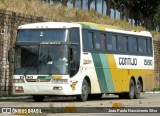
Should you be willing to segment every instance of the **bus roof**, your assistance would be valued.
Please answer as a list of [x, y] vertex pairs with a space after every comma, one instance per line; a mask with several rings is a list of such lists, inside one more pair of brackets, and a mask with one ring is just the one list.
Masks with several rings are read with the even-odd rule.
[[85, 29], [100, 30], [110, 32], [112, 32], [126, 34], [134, 35], [145, 36], [152, 37], [151, 33], [148, 31], [141, 31], [137, 32], [133, 31], [128, 31], [124, 30], [121, 28], [116, 26], [108, 25], [99, 24], [88, 22], [76, 22], [78, 23], [74, 22], [76, 23], [72, 22], [74, 23], [70, 22], [71, 23], [67, 22], [42, 22], [40, 23], [34, 23], [22, 25], [17, 28], [20, 29], [35, 29], [46, 28], [44, 29], [49, 28], [47, 29], [54, 28], [66, 28], [77, 27], [81, 27]]
[[22, 25], [17, 28], [20, 29], [37, 29], [46, 28], [44, 29], [49, 28], [47, 29], [56, 28], [66, 28], [77, 27], [81, 27], [81, 25], [77, 23], [73, 23], [61, 22], [42, 22], [38, 23], [34, 23]]
[[148, 31], [130, 31], [124, 30], [121, 28], [116, 26], [108, 25], [99, 24], [88, 22], [78, 22], [83, 26], [81, 27], [87, 29], [100, 30], [110, 32], [120, 33], [125, 34], [135, 35], [144, 36], [152, 37], [151, 33]]

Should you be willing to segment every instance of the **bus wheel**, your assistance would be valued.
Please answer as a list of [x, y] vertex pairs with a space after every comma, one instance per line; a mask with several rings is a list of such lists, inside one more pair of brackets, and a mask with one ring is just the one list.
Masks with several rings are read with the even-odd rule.
[[142, 85], [140, 81], [141, 80], [138, 80], [136, 86], [135, 84], [135, 89], [134, 98], [136, 99], [140, 98], [140, 94], [142, 90]]
[[77, 100], [82, 101], [83, 101], [83, 102], [87, 100], [89, 92], [89, 87], [88, 83], [84, 78], [82, 85], [82, 89], [81, 94], [76, 96], [77, 98]]
[[34, 95], [33, 98], [35, 102], [43, 102], [44, 98], [44, 96], [40, 95]]
[[125, 99], [126, 97], [125, 93], [120, 93], [118, 94], [119, 98], [120, 99]]
[[93, 100], [97, 100], [102, 98], [102, 94], [89, 94], [88, 99]]
[[128, 95], [128, 99], [133, 99], [134, 98], [135, 88], [134, 82], [131, 78], [130, 83], [130, 85]]

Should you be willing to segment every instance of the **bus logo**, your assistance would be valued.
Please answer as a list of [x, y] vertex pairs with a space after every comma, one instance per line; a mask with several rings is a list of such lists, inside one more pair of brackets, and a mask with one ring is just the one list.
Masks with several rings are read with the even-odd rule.
[[20, 79], [33, 79], [33, 76], [20, 76]]

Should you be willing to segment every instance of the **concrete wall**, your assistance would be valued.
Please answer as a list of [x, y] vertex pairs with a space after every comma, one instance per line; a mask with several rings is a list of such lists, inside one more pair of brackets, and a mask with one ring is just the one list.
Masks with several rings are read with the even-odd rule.
[[33, 16], [29, 15], [26, 15], [9, 11], [3, 10], [0, 9], [0, 95], [11, 95], [12, 86], [11, 79], [12, 78], [13, 68], [12, 64], [9, 64], [8, 59], [8, 52], [9, 48], [13, 48], [16, 37], [17, 29], [18, 26], [24, 24], [37, 22], [50, 21], [49, 19], [46, 19], [42, 17]]
[[[0, 95], [11, 95], [12, 87], [12, 82], [13, 67], [11, 63], [9, 65], [8, 58], [8, 52], [9, 48], [13, 48], [16, 37], [17, 27], [22, 24], [32, 23], [37, 22], [50, 21], [50, 19], [44, 19], [43, 17], [39, 17], [27, 15], [17, 13], [4, 10], [0, 10]], [[158, 41], [154, 41], [154, 45], [155, 45], [154, 49], [155, 53], [155, 87], [160, 87], [160, 64], [160, 42]], [[13, 51], [12, 52], [13, 54]]]

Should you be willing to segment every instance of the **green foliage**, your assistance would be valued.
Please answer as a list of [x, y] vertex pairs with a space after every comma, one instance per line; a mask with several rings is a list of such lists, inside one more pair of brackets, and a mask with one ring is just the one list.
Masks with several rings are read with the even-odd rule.
[[[133, 17], [131, 18], [134, 18], [136, 22], [135, 21], [136, 25], [138, 25], [138, 21], [139, 22], [148, 29], [153, 30], [156, 28], [156, 21], [160, 20], [159, 19], [158, 17], [159, 17], [157, 13], [160, 13], [159, 12], [158, 7], [159, 9], [160, 1], [158, 0], [115, 0], [115, 1], [117, 4], [125, 6], [128, 9], [126, 10], [130, 9], [128, 10], [132, 11], [132, 13]], [[157, 14], [157, 18], [155, 18], [156, 14]], [[152, 23], [152, 25], [150, 24], [148, 23]]]
[[160, 88], [155, 88], [151, 91], [160, 91]]

